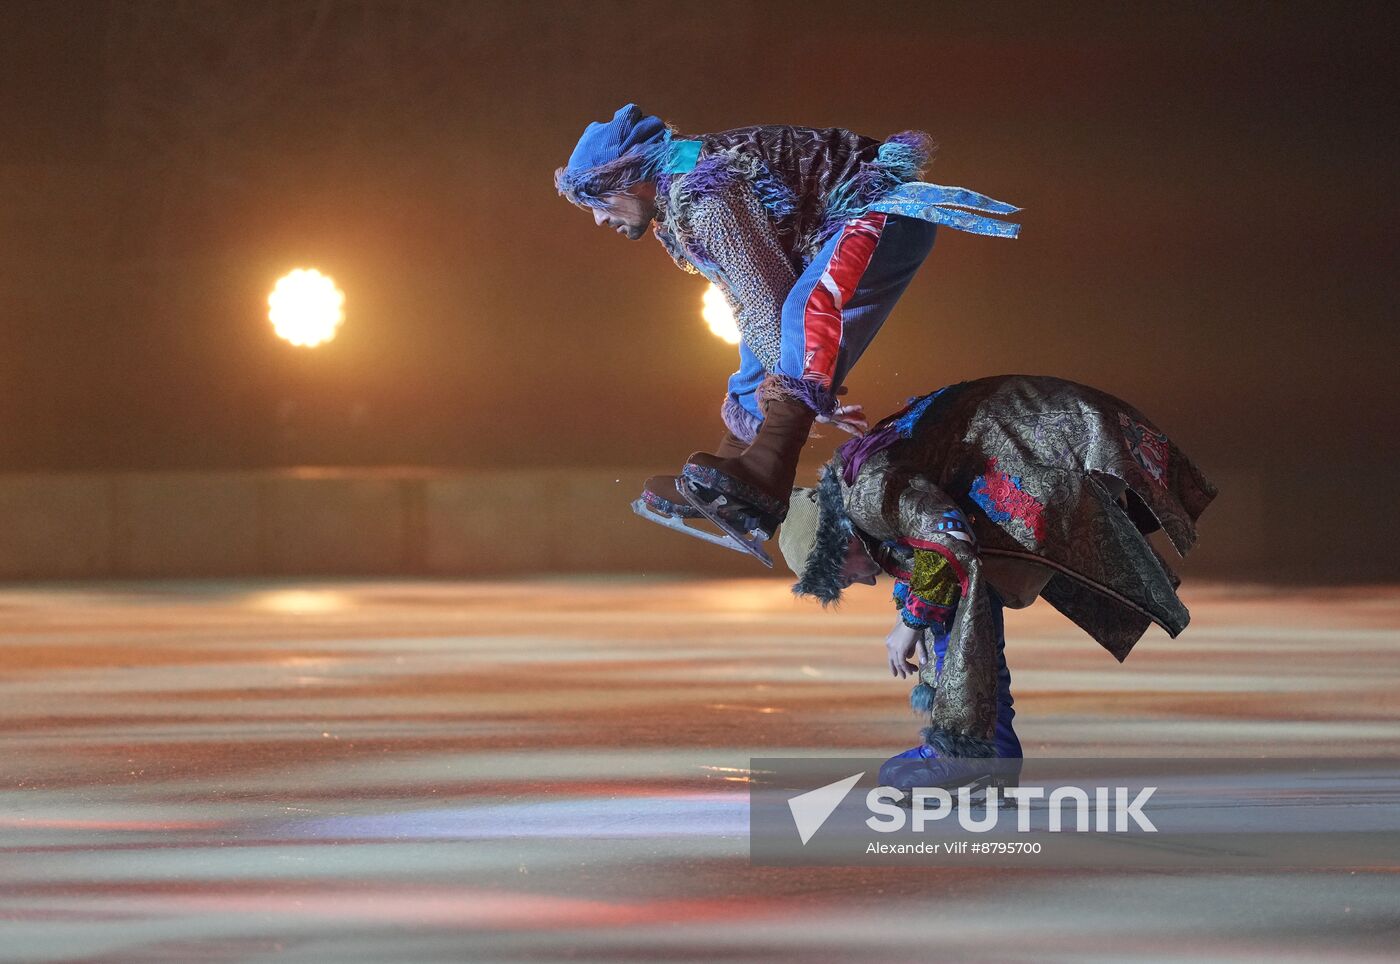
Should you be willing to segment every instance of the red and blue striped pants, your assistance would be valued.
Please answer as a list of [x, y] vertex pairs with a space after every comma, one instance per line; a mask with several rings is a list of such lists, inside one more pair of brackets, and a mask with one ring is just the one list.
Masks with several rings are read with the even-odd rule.
[[[932, 248], [938, 226], [924, 220], [889, 213], [871, 212], [850, 220], [831, 237], [799, 277], [784, 301], [781, 317], [781, 351], [777, 374], [810, 383], [822, 394], [836, 391], [869, 345]], [[729, 379], [729, 396], [753, 416], [762, 417], [753, 394], [767, 373], [752, 352], [740, 344], [740, 369]]]

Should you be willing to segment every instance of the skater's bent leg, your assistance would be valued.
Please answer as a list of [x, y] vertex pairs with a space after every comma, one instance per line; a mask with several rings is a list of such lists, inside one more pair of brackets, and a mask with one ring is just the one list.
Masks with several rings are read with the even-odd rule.
[[[1014, 710], [1010, 690], [1010, 677], [1004, 656], [1004, 632], [1001, 601], [993, 594], [989, 599], [993, 630], [996, 634], [998, 657], [997, 692], [997, 713], [993, 741], [996, 749], [995, 760], [955, 760], [942, 758], [937, 750], [925, 743], [893, 756], [880, 767], [879, 780], [884, 785], [905, 789], [921, 786], [947, 786], [969, 781], [980, 781], [1003, 787], [1017, 785], [1021, 768], [1022, 749], [1013, 727]], [[941, 675], [949, 646], [948, 633], [936, 627], [928, 629], [931, 638], [930, 655], [934, 662], [935, 673]]]
[[[900, 224], [879, 263], [862, 290], [862, 281], [871, 267], [887, 224], [909, 219], [877, 212], [851, 219], [836, 232], [800, 276], [784, 302], [781, 315], [779, 364], [753, 391], [764, 417], [751, 445], [739, 458], [719, 458], [703, 452], [692, 455], [682, 473], [688, 483], [724, 498], [727, 505], [744, 507], [752, 517], [754, 531], [769, 537], [786, 515], [790, 488], [814, 418], [834, 416], [840, 383], [834, 380], [843, 351], [848, 305], [862, 309], [851, 316], [857, 336], [854, 352], [845, 352], [846, 366], [869, 342], [933, 241], [931, 232], [917, 236]], [[740, 416], [752, 382], [743, 366], [733, 382], [726, 412]]]
[[739, 348], [740, 367], [729, 379], [726, 398], [722, 410], [722, 416], [728, 431], [745, 443], [752, 442], [763, 419], [756, 397], [757, 390], [767, 374], [753, 352], [741, 341]]
[[890, 215], [869, 264], [854, 292], [845, 303], [842, 314], [843, 338], [833, 378], [833, 385], [840, 387], [890, 315], [894, 307], [931, 251], [935, 240], [937, 226], [918, 219]]
[[997, 639], [998, 664], [997, 697], [998, 708], [994, 738], [998, 756], [1005, 758], [1022, 758], [1022, 747], [1014, 729], [1013, 722], [1015, 715], [1009, 668], [1005, 658], [1004, 607], [994, 590], [989, 589], [989, 606]]
[[[1011, 682], [1009, 668], [1005, 658], [1003, 603], [994, 591], [989, 589], [988, 599], [992, 630], [996, 637], [998, 666], [997, 677], [997, 714], [993, 740], [997, 750], [997, 756], [1005, 758], [1020, 758], [1023, 754], [1021, 745], [1014, 729], [1014, 700], [1011, 693]], [[935, 662], [935, 676], [941, 675], [949, 643], [948, 633], [940, 627], [934, 626], [927, 631], [932, 638], [931, 654]]]
[[834, 377], [843, 339], [843, 307], [856, 291], [862, 275], [867, 270], [889, 216], [881, 213], [871, 213], [847, 222], [831, 236], [797, 280], [784, 302], [781, 318], [779, 368], [775, 373], [788, 383], [793, 396], [802, 397], [820, 414], [827, 414], [834, 406]]
[[796, 282], [783, 305], [779, 376], [802, 384], [802, 391], [823, 414], [834, 404], [834, 393], [871, 341], [931, 249], [936, 228], [926, 222], [894, 215], [872, 213], [850, 220], [828, 240]]

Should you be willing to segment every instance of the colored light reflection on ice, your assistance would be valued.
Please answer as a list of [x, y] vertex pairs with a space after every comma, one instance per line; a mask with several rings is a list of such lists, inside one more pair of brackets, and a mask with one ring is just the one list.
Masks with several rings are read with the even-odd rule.
[[269, 296], [269, 318], [278, 337], [300, 347], [312, 347], [331, 341], [345, 318], [344, 310], [345, 296], [332, 279], [315, 269], [295, 269], [279, 280]]
[[702, 300], [702, 317], [712, 333], [728, 344], [738, 344], [740, 340], [740, 333], [732, 312], [721, 290], [711, 283], [704, 293]]
[[341, 814], [288, 821], [278, 825], [277, 833], [287, 839], [399, 839], [477, 840], [542, 838], [549, 839], [610, 839], [680, 837], [740, 837], [748, 832], [749, 801], [747, 792], [726, 790], [717, 792], [665, 792], [636, 797], [583, 797], [533, 802], [523, 801], [426, 810], [421, 809], [382, 813]]

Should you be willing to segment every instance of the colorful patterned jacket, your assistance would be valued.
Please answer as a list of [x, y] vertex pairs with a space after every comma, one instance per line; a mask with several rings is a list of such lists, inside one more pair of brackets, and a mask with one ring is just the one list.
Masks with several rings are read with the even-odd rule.
[[1190, 619], [1175, 590], [1180, 581], [1145, 536], [1159, 527], [1182, 556], [1196, 543], [1195, 523], [1217, 490], [1171, 440], [1135, 408], [1103, 392], [1054, 377], [998, 376], [951, 386], [921, 398], [879, 424], [871, 433], [842, 447], [823, 473], [824, 502], [839, 504], [880, 564], [896, 578], [896, 602], [907, 624], [947, 631], [949, 643], [941, 677], [932, 680], [932, 664], [921, 682], [933, 688], [931, 743], [971, 755], [991, 755], [989, 740], [995, 721], [997, 657], [986, 592], [1003, 562], [1042, 573], [1038, 594], [1122, 661], [1152, 622], [1176, 637]]
[[1018, 209], [964, 189], [918, 182], [933, 149], [926, 133], [906, 131], [881, 142], [846, 130], [779, 126], [757, 126], [671, 140], [656, 183], [658, 212], [652, 229], [677, 265], [688, 272], [703, 274], [724, 292], [745, 342], [768, 372], [777, 370], [782, 305], [801, 273], [826, 242], [849, 219], [874, 209], [915, 217], [969, 232], [1014, 237], [1019, 226], [974, 213], [1008, 214]]
[[[773, 125], [746, 127], [672, 142], [669, 170], [658, 179], [658, 200], [662, 210], [655, 227], [658, 235], [687, 271], [710, 265], [710, 248], [694, 220], [710, 204], [720, 202], [740, 216], [752, 213], [762, 216], [744, 225], [751, 233], [771, 236], [793, 269], [799, 271], [842, 222], [898, 184], [916, 179], [930, 158], [931, 140], [923, 132], [904, 132], [885, 143], [839, 128], [820, 129]], [[758, 203], [751, 209], [748, 196]]]

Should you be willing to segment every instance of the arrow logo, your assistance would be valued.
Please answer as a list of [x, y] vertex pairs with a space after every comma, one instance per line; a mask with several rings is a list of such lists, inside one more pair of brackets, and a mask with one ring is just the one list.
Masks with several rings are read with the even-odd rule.
[[862, 771], [844, 779], [790, 798], [788, 805], [803, 845], [818, 831], [865, 773]]

